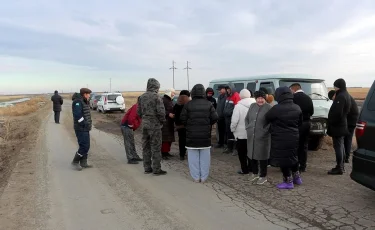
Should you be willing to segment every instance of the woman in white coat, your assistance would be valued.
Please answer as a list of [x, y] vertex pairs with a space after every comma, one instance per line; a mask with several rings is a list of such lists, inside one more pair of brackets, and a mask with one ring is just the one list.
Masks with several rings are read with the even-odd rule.
[[237, 141], [237, 149], [240, 162], [241, 166], [241, 170], [238, 171], [238, 174], [248, 174], [252, 172], [251, 167], [251, 162], [247, 156], [247, 134], [245, 124], [245, 119], [249, 109], [252, 104], [256, 102], [254, 98], [251, 98], [251, 93], [248, 89], [243, 89], [240, 93], [240, 97], [241, 99], [235, 107], [233, 113], [231, 121], [231, 129]]

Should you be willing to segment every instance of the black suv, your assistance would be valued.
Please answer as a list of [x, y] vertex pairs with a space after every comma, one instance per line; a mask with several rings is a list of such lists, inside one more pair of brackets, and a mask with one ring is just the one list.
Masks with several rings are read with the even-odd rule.
[[353, 156], [353, 166], [351, 176], [353, 180], [375, 191], [375, 80], [367, 96], [362, 108], [361, 114], [360, 114], [356, 129], [356, 136], [358, 147], [358, 149], [354, 151]]

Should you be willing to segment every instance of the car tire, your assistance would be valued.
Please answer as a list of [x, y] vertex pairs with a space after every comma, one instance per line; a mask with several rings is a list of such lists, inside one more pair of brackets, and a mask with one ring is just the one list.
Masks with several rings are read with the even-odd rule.
[[310, 136], [308, 144], [308, 150], [315, 151], [317, 151], [322, 148], [324, 136]]

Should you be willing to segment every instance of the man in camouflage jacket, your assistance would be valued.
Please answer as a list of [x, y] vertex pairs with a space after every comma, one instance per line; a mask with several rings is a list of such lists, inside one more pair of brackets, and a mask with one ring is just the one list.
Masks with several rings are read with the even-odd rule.
[[168, 172], [161, 170], [161, 154], [162, 134], [161, 129], [166, 119], [165, 116], [165, 109], [161, 98], [158, 93], [160, 88], [160, 84], [155, 78], [149, 78], [147, 85], [147, 90], [144, 94], [139, 97], [138, 103], [137, 114], [141, 117], [142, 121], [142, 138], [143, 156], [145, 173], [148, 174], [152, 173], [155, 175], [164, 175]]

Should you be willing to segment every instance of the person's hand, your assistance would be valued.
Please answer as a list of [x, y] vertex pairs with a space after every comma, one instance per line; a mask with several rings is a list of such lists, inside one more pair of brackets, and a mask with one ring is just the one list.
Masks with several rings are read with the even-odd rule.
[[170, 113], [169, 112], [169, 117], [172, 118], [176, 117], [175, 116], [174, 114]]

